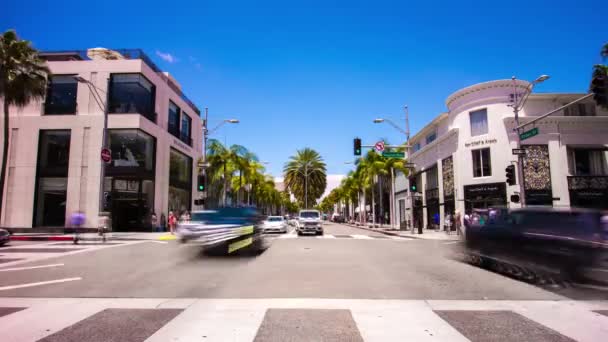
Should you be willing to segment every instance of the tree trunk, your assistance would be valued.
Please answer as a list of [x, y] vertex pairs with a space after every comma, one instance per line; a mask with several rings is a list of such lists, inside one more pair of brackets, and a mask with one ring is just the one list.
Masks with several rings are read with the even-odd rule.
[[226, 205], [227, 189], [227, 185], [226, 166], [226, 162], [224, 162], [223, 165], [223, 186], [222, 205], [224, 208]]
[[385, 215], [383, 203], [383, 198], [384, 190], [382, 186], [382, 181], [383, 177], [381, 176], [379, 176], [379, 196], [380, 216], [381, 214], [380, 221], [381, 228], [384, 222]]
[[5, 181], [7, 164], [9, 145], [9, 106], [8, 101], [6, 97], [4, 97], [4, 121], [4, 129], [3, 151], [1, 168], [0, 173], [0, 224], [4, 223], [3, 222], [2, 213], [2, 208], [4, 201], [4, 197]]
[[375, 184], [373, 184], [373, 178], [372, 180], [372, 184], [371, 188], [372, 192], [371, 191], [372, 199], [372, 227], [375, 228], [376, 222], [376, 218], [375, 203], [375, 199], [374, 188]]

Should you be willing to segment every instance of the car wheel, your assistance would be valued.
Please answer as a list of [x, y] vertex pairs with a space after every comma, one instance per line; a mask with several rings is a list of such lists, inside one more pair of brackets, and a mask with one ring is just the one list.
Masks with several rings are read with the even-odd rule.
[[317, 235], [319, 235], [323, 236], [324, 234], [324, 232], [322, 231], [318, 232], [317, 231]]
[[304, 234], [300, 231], [298, 231], [297, 234], [298, 236], [302, 236]]

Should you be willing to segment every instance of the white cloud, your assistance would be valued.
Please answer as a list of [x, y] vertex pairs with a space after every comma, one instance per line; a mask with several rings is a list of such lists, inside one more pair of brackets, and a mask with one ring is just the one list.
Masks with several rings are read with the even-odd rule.
[[157, 50], [156, 53], [160, 58], [169, 63], [173, 63], [177, 62], [177, 58], [171, 54], [169, 53], [164, 53], [160, 51]]
[[196, 63], [195, 66], [197, 70], [202, 70], [202, 67], [200, 63]]

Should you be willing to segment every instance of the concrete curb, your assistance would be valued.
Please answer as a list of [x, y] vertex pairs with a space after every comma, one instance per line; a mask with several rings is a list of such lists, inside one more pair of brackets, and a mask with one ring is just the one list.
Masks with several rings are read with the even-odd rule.
[[16, 236], [12, 235], [10, 238], [11, 241], [73, 241], [73, 236], [64, 236], [66, 235], [58, 236], [38, 236], [32, 235]]
[[419, 234], [414, 234], [402, 235], [397, 232], [393, 231], [388, 231], [380, 229], [370, 228], [366, 226], [360, 226], [349, 224], [345, 224], [348, 226], [355, 228], [371, 231], [384, 234], [385, 235], [396, 236], [404, 238], [407, 238], [423, 240], [449, 241], [456, 241], [460, 240], [458, 238], [454, 239], [453, 238], [445, 239], [431, 239], [419, 236]]

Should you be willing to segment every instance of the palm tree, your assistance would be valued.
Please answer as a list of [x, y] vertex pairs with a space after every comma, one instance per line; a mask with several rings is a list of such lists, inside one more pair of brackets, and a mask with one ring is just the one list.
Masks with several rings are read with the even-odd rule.
[[309, 148], [305, 148], [296, 152], [284, 166], [284, 176], [286, 188], [307, 208], [311, 198], [315, 202], [324, 192], [327, 184], [326, 173], [326, 166], [318, 152]]
[[4, 117], [3, 123], [4, 127], [4, 135], [2, 161], [0, 173], [0, 220], [3, 200], [7, 161], [9, 146], [9, 110], [10, 106], [24, 107], [32, 101], [44, 98], [47, 87], [47, 79], [50, 74], [50, 71], [43, 60], [39, 58], [38, 51], [32, 47], [29, 41], [19, 39], [15, 31], [8, 29], [0, 38], [0, 95], [3, 99]]

